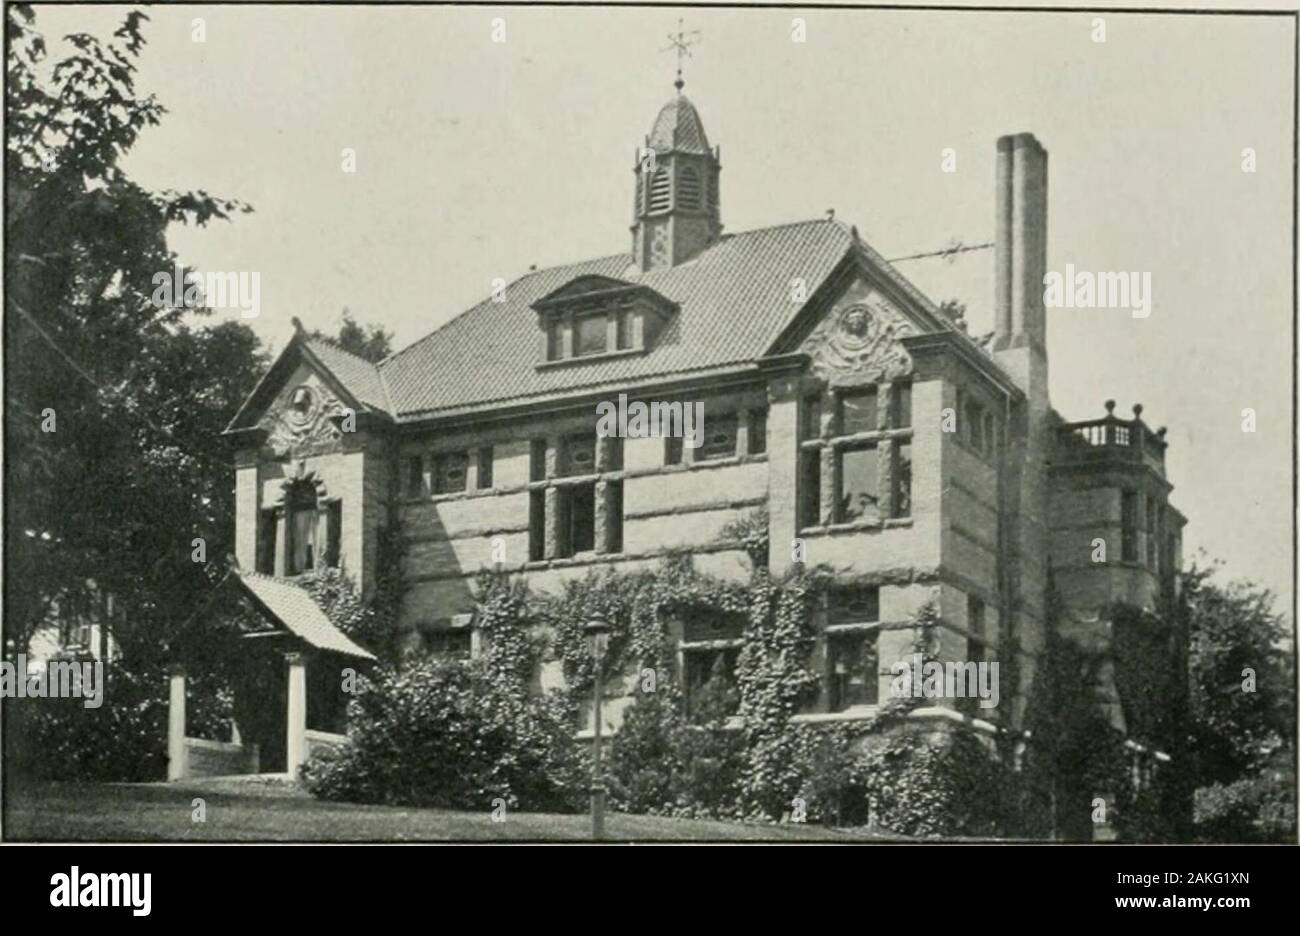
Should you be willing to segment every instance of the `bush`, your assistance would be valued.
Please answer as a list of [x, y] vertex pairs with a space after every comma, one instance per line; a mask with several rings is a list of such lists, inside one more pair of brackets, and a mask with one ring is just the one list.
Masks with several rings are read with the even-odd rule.
[[[86, 708], [81, 698], [30, 698], [5, 700], [5, 761], [16, 775], [41, 780], [116, 782], [148, 782], [166, 779], [168, 726], [169, 680], [164, 668], [153, 666], [135, 670], [119, 662], [104, 665], [105, 699], [99, 708]], [[228, 734], [232, 697], [215, 678], [198, 674], [187, 680], [188, 736], [224, 740]]]
[[1195, 790], [1194, 817], [1197, 840], [1208, 842], [1250, 843], [1257, 842], [1294, 842], [1296, 835], [1294, 768], [1279, 759], [1256, 775], [1225, 784], [1215, 784]]
[[302, 770], [309, 791], [322, 799], [446, 808], [491, 809], [498, 798], [515, 810], [571, 811], [580, 808], [586, 781], [581, 758], [577, 754], [559, 701], [548, 697], [531, 698], [488, 677], [482, 666], [474, 662], [423, 660], [398, 669], [382, 668], [359, 682], [358, 693], [349, 705], [348, 741], [337, 749], [315, 753]]

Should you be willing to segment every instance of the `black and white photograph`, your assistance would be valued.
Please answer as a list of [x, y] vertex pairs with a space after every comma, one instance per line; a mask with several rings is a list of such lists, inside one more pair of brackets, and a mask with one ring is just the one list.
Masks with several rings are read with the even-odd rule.
[[[1029, 863], [1108, 845], [1296, 845], [1296, 10], [1291, 9], [623, 5], [6, 3], [5, 43], [2, 826], [4, 844], [363, 843], [702, 844], [894, 847], [1030, 846]], [[1180, 909], [1250, 907], [1244, 866], [1218, 858], [1188, 872], [1189, 862], [1115, 861], [1088, 891], [1096, 902], [1151, 899], [1154, 871]], [[86, 848], [33, 901], [150, 913], [147, 881], [111, 884]], [[157, 865], [203, 850], [147, 851]]]

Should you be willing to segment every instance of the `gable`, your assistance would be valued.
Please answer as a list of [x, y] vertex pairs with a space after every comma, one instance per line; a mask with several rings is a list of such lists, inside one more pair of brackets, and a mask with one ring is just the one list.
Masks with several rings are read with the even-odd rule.
[[809, 356], [812, 372], [831, 386], [846, 386], [887, 381], [909, 375], [913, 368], [912, 359], [899, 339], [925, 332], [924, 326], [876, 286], [859, 275], [839, 290], [839, 295], [825, 307], [796, 349]]

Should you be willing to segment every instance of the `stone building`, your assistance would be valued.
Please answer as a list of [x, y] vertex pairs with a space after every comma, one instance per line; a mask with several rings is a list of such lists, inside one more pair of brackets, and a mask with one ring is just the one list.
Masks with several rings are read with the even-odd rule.
[[[406, 537], [404, 622], [411, 642], [435, 652], [477, 652], [473, 576], [485, 567], [503, 567], [543, 592], [599, 567], [640, 568], [687, 549], [699, 571], [740, 581], [749, 574], [745, 551], [725, 530], [735, 520], [766, 510], [774, 574], [800, 559], [829, 567], [847, 583], [827, 599], [813, 664], [826, 674], [819, 697], [800, 718], [823, 720], [862, 718], [888, 697], [892, 662], [911, 654], [913, 615], [932, 599], [940, 615], [941, 659], [1003, 661], [1018, 646], [1019, 686], [1004, 686], [994, 711], [939, 698], [915, 717], [964, 721], [986, 731], [1017, 724], [1047, 636], [1049, 581], [1060, 597], [1062, 631], [1103, 658], [1110, 650], [1108, 613], [1119, 604], [1165, 616], [1174, 598], [1184, 517], [1169, 504], [1164, 437], [1135, 414], [1067, 422], [1050, 405], [1043, 281], [1046, 265], [1047, 152], [1030, 133], [997, 140], [996, 329], [988, 341], [973, 340], [843, 221], [827, 218], [724, 234], [720, 150], [710, 144], [698, 111], [680, 91], [659, 113], [631, 171], [632, 208], [628, 250], [524, 275], [417, 342], [375, 366], [299, 330], [227, 431], [236, 449], [237, 557], [242, 571], [286, 580], [325, 565], [339, 565], [364, 592], [375, 587], [382, 526], [396, 516]], [[705, 433], [698, 448], [678, 438], [596, 438], [597, 405], [622, 395], [635, 402], [703, 403]], [[680, 633], [687, 696], [706, 673], [733, 665], [740, 630], [726, 621]], [[1113, 681], [1100, 668], [1098, 698], [1114, 704]], [[611, 698], [610, 728], [618, 726], [620, 705]]]

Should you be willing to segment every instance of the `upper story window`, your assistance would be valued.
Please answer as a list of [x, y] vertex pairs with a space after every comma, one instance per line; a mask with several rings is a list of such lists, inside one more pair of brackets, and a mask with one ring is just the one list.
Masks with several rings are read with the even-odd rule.
[[876, 445], [869, 444], [838, 449], [838, 464], [839, 487], [836, 511], [836, 522], [842, 523], [879, 516], [879, 481], [878, 450]]
[[562, 445], [562, 453], [561, 476], [568, 476], [592, 474], [596, 472], [596, 438], [594, 433], [579, 433], [564, 437]]
[[577, 317], [575, 323], [574, 352], [575, 356], [583, 356], [604, 353], [607, 349], [608, 328], [607, 324], [608, 320], [606, 315], [600, 314], [590, 314]]
[[837, 416], [840, 436], [875, 431], [878, 427], [877, 414], [877, 390], [875, 386], [841, 392], [837, 397], [838, 411]]
[[[340, 560], [341, 524], [342, 517], [341, 500], [320, 501], [313, 485], [309, 483], [294, 483], [286, 493], [283, 516], [285, 524], [284, 538], [283, 575], [298, 575], [328, 566], [337, 567]], [[280, 518], [276, 510], [261, 511], [261, 520], [264, 525], [260, 532], [259, 568], [279, 574], [281, 570], [276, 554], [278, 538], [275, 530]]]
[[419, 496], [423, 491], [423, 460], [421, 455], [416, 455], [407, 457], [406, 464], [406, 488], [408, 496]]
[[767, 435], [767, 408], [756, 408], [749, 411], [748, 454], [757, 455], [766, 453]]
[[586, 359], [621, 352], [627, 353], [648, 350], [678, 308], [675, 302], [645, 285], [605, 276], [585, 275], [579, 277], [531, 304], [545, 335], [543, 365], [562, 361]]
[[807, 395], [801, 401], [801, 405], [799, 434], [801, 439], [805, 440], [818, 438], [821, 433], [821, 395]]
[[890, 427], [894, 429], [910, 428], [912, 423], [912, 408], [911, 393], [912, 386], [910, 381], [898, 381], [891, 386], [890, 403]]
[[493, 476], [494, 450], [493, 446], [484, 446], [479, 449], [477, 455], [477, 488], [481, 490], [493, 488]]
[[736, 452], [738, 418], [734, 413], [720, 416], [706, 417], [704, 424], [704, 442], [699, 448], [695, 456], [696, 461], [712, 460], [734, 456]]
[[831, 590], [828, 599], [828, 621], [834, 624], [850, 624], [875, 623], [879, 621], [880, 599], [880, 591], [878, 586], [840, 586]]
[[1121, 496], [1121, 560], [1128, 562], [1134, 562], [1138, 561], [1137, 529], [1138, 493], [1130, 491], [1124, 491]]
[[441, 494], [463, 492], [466, 488], [468, 469], [468, 454], [463, 451], [438, 454], [434, 458], [434, 494]]
[[536, 482], [545, 480], [547, 476], [547, 463], [548, 441], [544, 438], [531, 439], [530, 450], [530, 481]]

